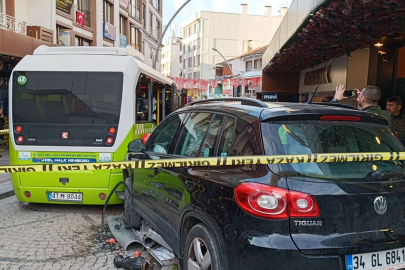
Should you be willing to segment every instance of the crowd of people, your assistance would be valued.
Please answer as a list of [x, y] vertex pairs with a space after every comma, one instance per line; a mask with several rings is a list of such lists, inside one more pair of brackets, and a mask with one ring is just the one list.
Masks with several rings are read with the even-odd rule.
[[[388, 122], [388, 126], [401, 142], [405, 145], [405, 117], [402, 111], [402, 105], [403, 103], [401, 97], [397, 96], [390, 97], [386, 101], [386, 110], [382, 110], [378, 103], [381, 97], [381, 90], [376, 86], [369, 85], [365, 87], [362, 91], [355, 89], [353, 89], [357, 91], [357, 97], [354, 98], [358, 103], [361, 110], [366, 112], [375, 113], [383, 116]], [[344, 95], [345, 89], [344, 85], [340, 84], [339, 86], [336, 86], [336, 91], [334, 97], [324, 97], [322, 102], [328, 102], [337, 103], [343, 100], [349, 98]]]

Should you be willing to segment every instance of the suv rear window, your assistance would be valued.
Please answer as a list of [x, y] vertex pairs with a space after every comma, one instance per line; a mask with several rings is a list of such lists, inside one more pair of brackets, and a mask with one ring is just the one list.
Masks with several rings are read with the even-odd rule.
[[[387, 127], [371, 123], [357, 122], [327, 121], [290, 121], [282, 123], [266, 122], [262, 123], [262, 132], [265, 150], [266, 155], [284, 155], [322, 153], [376, 152], [395, 152], [404, 151], [403, 147], [400, 143]], [[376, 174], [373, 172], [388, 173], [399, 173], [398, 175], [402, 176], [404, 162], [401, 161], [375, 161], [371, 162], [326, 163], [312, 163], [275, 165], [269, 166], [279, 174], [293, 176], [304, 176], [328, 179], [353, 179], [376, 180]], [[380, 178], [382, 174], [378, 174]]]

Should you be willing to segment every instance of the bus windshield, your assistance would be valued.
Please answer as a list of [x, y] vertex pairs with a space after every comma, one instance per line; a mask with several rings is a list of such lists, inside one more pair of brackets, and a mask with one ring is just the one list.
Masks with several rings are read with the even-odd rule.
[[119, 72], [72, 72], [14, 71], [13, 76], [12, 103], [13, 108], [12, 113], [14, 123], [68, 124], [89, 125], [94, 124], [110, 124], [114, 125], [118, 124], [120, 114], [123, 86], [123, 73]]

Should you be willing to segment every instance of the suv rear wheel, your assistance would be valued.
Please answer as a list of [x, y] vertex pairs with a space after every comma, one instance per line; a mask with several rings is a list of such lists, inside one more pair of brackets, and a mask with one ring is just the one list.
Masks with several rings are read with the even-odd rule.
[[214, 238], [207, 228], [202, 224], [198, 224], [193, 227], [190, 231], [188, 235], [186, 240], [184, 262], [186, 270], [218, 270], [222, 269], [219, 254], [219, 249], [217, 244]]
[[124, 214], [124, 224], [126, 229], [132, 228], [139, 229], [141, 225], [141, 217], [135, 210], [135, 208], [133, 200], [131, 194], [132, 196], [132, 190], [128, 190], [128, 188], [132, 188], [132, 183], [130, 177], [125, 178], [125, 193]]

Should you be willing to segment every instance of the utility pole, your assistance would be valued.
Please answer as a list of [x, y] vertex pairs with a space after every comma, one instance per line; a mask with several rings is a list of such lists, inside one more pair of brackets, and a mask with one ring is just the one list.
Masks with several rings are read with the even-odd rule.
[[187, 5], [191, 0], [187, 0], [176, 12], [170, 20], [164, 29], [162, 34], [159, 40], [158, 45], [156, 51], [155, 58], [153, 62], [153, 69], [156, 69], [157, 61], [161, 45], [165, 34], [169, 27], [171, 23], [177, 15], [183, 8], [183, 7]]

